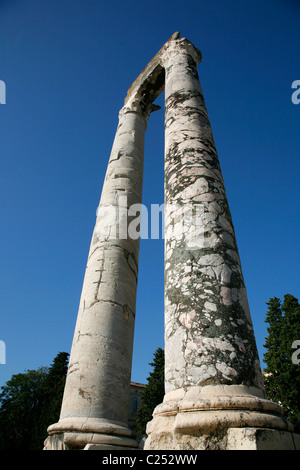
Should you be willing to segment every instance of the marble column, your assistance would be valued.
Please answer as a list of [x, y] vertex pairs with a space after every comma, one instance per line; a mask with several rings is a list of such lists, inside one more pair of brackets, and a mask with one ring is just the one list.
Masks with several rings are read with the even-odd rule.
[[49, 427], [45, 448], [67, 449], [80, 448], [114, 449], [133, 448], [137, 445], [132, 432], [128, 427], [129, 393], [134, 329], [139, 249], [139, 239], [134, 232], [130, 235], [130, 222], [138, 215], [127, 210], [134, 204], [142, 204], [142, 194], [144, 143], [144, 135], [148, 116], [146, 107], [139, 98], [134, 97], [124, 105], [120, 112], [118, 126], [109, 161], [89, 252], [77, 319], [59, 422]]
[[216, 149], [196, 67], [201, 59], [201, 53], [185, 38], [171, 41], [166, 45], [162, 60], [165, 71], [165, 393], [164, 402], [155, 409], [153, 420], [148, 424], [146, 449], [198, 449], [224, 447], [227, 436], [224, 429], [249, 426], [286, 429], [290, 426], [281, 416], [280, 406], [266, 399], [263, 382], [235, 235]]

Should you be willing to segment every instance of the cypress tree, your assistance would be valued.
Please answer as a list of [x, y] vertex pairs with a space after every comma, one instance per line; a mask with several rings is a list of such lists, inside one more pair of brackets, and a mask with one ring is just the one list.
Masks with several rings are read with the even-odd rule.
[[163, 401], [164, 393], [164, 349], [158, 348], [154, 354], [154, 359], [152, 363], [148, 363], [154, 368], [147, 379], [147, 385], [141, 397], [141, 404], [136, 413], [136, 423], [137, 437], [139, 440], [146, 431], [146, 425], [152, 418], [152, 414], [155, 407]]
[[265, 384], [266, 392], [269, 399], [279, 403], [282, 407], [285, 415], [294, 425], [298, 433], [300, 429], [300, 365], [293, 363], [292, 355], [296, 351], [292, 348], [294, 341], [300, 340], [300, 306], [297, 298], [289, 294], [285, 294], [283, 304], [278, 298], [274, 297], [267, 303], [268, 309], [265, 321], [270, 325], [267, 327], [268, 336], [264, 345], [267, 350], [263, 357], [267, 367], [264, 372]]

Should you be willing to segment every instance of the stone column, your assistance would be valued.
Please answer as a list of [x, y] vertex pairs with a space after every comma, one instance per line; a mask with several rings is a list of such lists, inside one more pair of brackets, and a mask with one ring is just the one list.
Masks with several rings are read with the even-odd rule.
[[238, 250], [218, 158], [196, 67], [202, 58], [200, 52], [186, 39], [171, 40], [166, 46], [162, 59], [165, 70], [165, 393], [164, 402], [155, 409], [153, 420], [148, 424], [146, 449], [190, 449], [225, 448], [227, 440], [227, 429], [247, 426], [287, 429], [288, 425], [282, 417], [280, 407], [266, 399]]
[[127, 423], [128, 418], [129, 396], [136, 300], [139, 247], [139, 240], [134, 231], [130, 234], [130, 222], [137, 214], [130, 214], [129, 207], [142, 202], [144, 142], [147, 114], [139, 99], [132, 98], [122, 109], [119, 116], [119, 122], [109, 161], [89, 253], [72, 347], [61, 412], [59, 422], [47, 428], [49, 435], [45, 445], [46, 449], [64, 449], [83, 448], [112, 449], [135, 448], [137, 444]]

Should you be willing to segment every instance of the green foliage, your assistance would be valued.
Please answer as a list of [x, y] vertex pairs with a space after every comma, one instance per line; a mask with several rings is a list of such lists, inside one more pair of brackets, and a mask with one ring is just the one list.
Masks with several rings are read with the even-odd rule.
[[43, 443], [47, 435], [47, 427], [58, 421], [67, 368], [68, 354], [63, 352], [57, 355], [50, 367], [42, 367], [36, 370], [29, 370], [24, 373], [13, 375], [11, 379], [1, 388], [0, 399], [0, 450], [41, 450], [43, 447]]
[[147, 380], [148, 382], [146, 388], [141, 397], [141, 404], [136, 413], [136, 426], [137, 438], [140, 439], [145, 432], [147, 423], [152, 419], [152, 414], [155, 407], [163, 401], [164, 393], [164, 349], [158, 348], [154, 354], [154, 359], [152, 363], [148, 363], [153, 367], [153, 371], [150, 374]]
[[268, 309], [265, 322], [269, 323], [268, 332], [268, 336], [264, 345], [267, 350], [263, 357], [266, 364], [265, 375], [265, 387], [268, 398], [276, 402], [280, 403], [283, 408], [285, 416], [294, 424], [296, 430], [300, 432], [300, 364], [293, 364], [292, 356], [295, 351], [292, 346], [294, 341], [300, 340], [300, 306], [298, 300], [290, 294], [286, 294], [282, 303], [279, 298], [274, 297], [267, 303]]

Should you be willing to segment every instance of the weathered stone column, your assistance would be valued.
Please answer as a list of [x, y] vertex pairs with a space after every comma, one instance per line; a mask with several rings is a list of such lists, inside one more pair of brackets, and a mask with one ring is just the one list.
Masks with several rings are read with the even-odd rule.
[[201, 59], [201, 53], [186, 39], [179, 39], [168, 42], [161, 60], [165, 70], [165, 393], [164, 402], [155, 409], [153, 420], [148, 424], [146, 449], [197, 449], [226, 448], [229, 428], [258, 427], [288, 429], [288, 424], [281, 416], [280, 407], [266, 399], [238, 250], [217, 154], [196, 68]]
[[129, 207], [142, 202], [142, 190], [144, 147], [144, 135], [146, 127], [147, 109], [139, 98], [134, 97], [123, 106], [119, 116], [119, 123], [111, 153], [101, 197], [96, 223], [90, 247], [71, 353], [60, 418], [59, 422], [48, 428], [49, 437], [44, 448], [53, 449], [91, 448], [104, 449], [112, 449], [133, 448], [137, 445], [127, 424], [136, 299], [139, 246], [139, 239], [134, 232], [130, 235], [130, 222], [136, 214], [130, 214]]
[[237, 245], [216, 150], [196, 68], [202, 55], [187, 39], [180, 39], [177, 31], [164, 45], [130, 87], [119, 117], [119, 123], [109, 162], [88, 258], [59, 423], [49, 426], [45, 449], [134, 449], [137, 445], [127, 423], [137, 282], [139, 241], [137, 210], [140, 216], [142, 196], [144, 134], [149, 114], [160, 107], [152, 104], [165, 87], [165, 363], [166, 392], [163, 403], [155, 409], [152, 422], [148, 423], [145, 449], [219, 449], [258, 448], [258, 441], [277, 442], [284, 448], [295, 439], [289, 432], [291, 425], [282, 418], [280, 406], [266, 399]]

